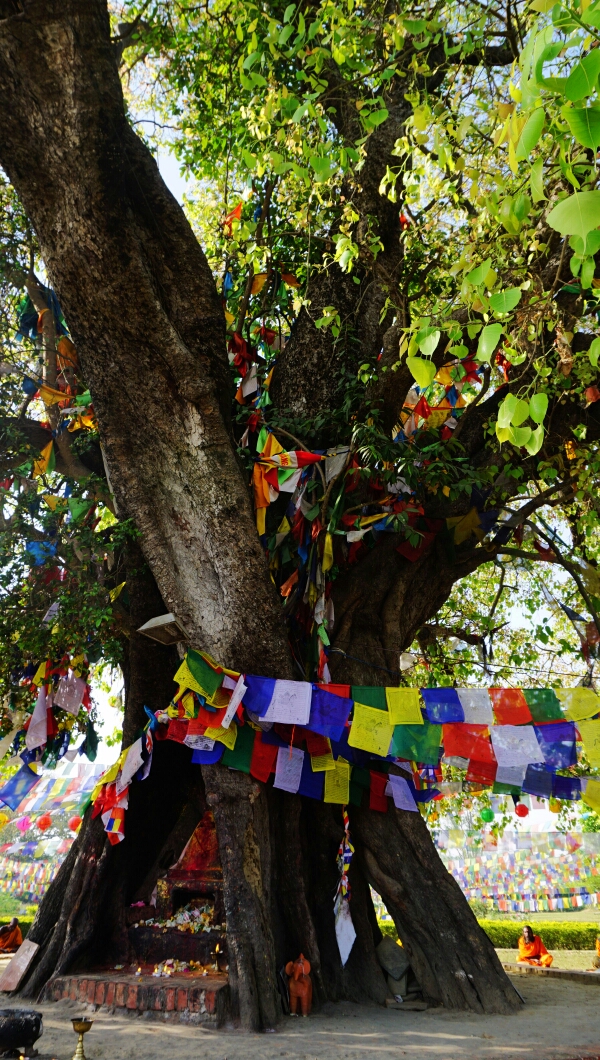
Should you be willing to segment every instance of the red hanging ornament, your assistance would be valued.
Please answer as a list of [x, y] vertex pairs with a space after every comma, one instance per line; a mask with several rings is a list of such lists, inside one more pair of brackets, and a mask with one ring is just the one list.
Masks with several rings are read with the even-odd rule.
[[529, 813], [529, 809], [526, 805], [522, 803], [518, 803], [515, 808], [515, 812], [518, 817], [523, 818], [527, 817]]
[[74, 815], [74, 816], [70, 818], [68, 822], [68, 826], [71, 831], [76, 832], [79, 828], [82, 822], [82, 818], [78, 815]]
[[50, 814], [43, 814], [37, 819], [36, 823], [38, 828], [43, 832], [44, 832], [52, 826], [52, 819]]

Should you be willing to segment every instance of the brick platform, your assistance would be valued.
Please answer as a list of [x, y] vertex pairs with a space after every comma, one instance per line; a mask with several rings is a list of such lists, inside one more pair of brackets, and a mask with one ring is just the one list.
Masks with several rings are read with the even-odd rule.
[[229, 1007], [228, 979], [226, 975], [215, 975], [211, 977], [193, 976], [177, 976], [156, 978], [150, 975], [140, 975], [111, 972], [100, 972], [55, 977], [47, 985], [44, 992], [44, 1000], [55, 1001], [68, 998], [81, 1004], [106, 1009], [112, 1012], [121, 1010], [132, 1013], [148, 1013], [159, 1019], [220, 1026], [227, 1020]]

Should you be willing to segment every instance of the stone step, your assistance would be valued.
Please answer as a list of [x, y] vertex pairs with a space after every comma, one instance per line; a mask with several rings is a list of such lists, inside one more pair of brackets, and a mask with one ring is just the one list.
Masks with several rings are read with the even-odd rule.
[[547, 968], [518, 963], [503, 962], [503, 967], [506, 972], [515, 975], [535, 975], [596, 985], [600, 985], [600, 972], [569, 969], [563, 969], [551, 967]]
[[44, 991], [44, 1000], [51, 1001], [69, 999], [83, 1005], [115, 1011], [147, 1013], [161, 1019], [218, 1026], [222, 1026], [229, 1017], [229, 989], [227, 975], [158, 977], [110, 972], [98, 972], [58, 976], [50, 980]]

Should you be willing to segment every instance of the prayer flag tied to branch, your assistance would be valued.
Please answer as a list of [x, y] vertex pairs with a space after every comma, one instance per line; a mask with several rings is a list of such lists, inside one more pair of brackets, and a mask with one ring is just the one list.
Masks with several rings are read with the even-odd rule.
[[581, 742], [591, 765], [600, 764], [600, 700], [592, 689], [522, 689], [390, 688], [280, 680], [227, 670], [205, 653], [189, 650], [175, 676], [177, 691], [166, 709], [150, 714], [146, 734], [123, 752], [117, 762], [100, 780], [93, 794], [94, 816], [101, 814], [111, 842], [123, 840], [129, 785], [133, 779], [144, 779], [150, 771], [154, 741], [173, 740], [188, 747], [196, 764], [218, 763], [244, 772], [265, 783], [272, 777], [276, 788], [331, 803], [361, 805], [368, 790], [370, 808], [387, 813], [390, 796], [398, 809], [413, 813], [417, 805], [461, 791], [461, 782], [444, 783], [441, 766], [443, 756], [461, 764], [467, 769], [465, 791], [490, 789], [497, 794], [529, 794], [573, 801], [583, 798], [600, 811], [600, 781], [564, 773], [577, 765], [577, 743]]

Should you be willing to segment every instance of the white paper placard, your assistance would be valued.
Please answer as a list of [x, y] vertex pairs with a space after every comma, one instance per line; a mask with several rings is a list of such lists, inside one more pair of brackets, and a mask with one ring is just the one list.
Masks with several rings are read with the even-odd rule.
[[77, 677], [71, 672], [60, 678], [54, 700], [54, 705], [74, 715], [78, 714], [86, 688], [86, 682], [83, 678]]

